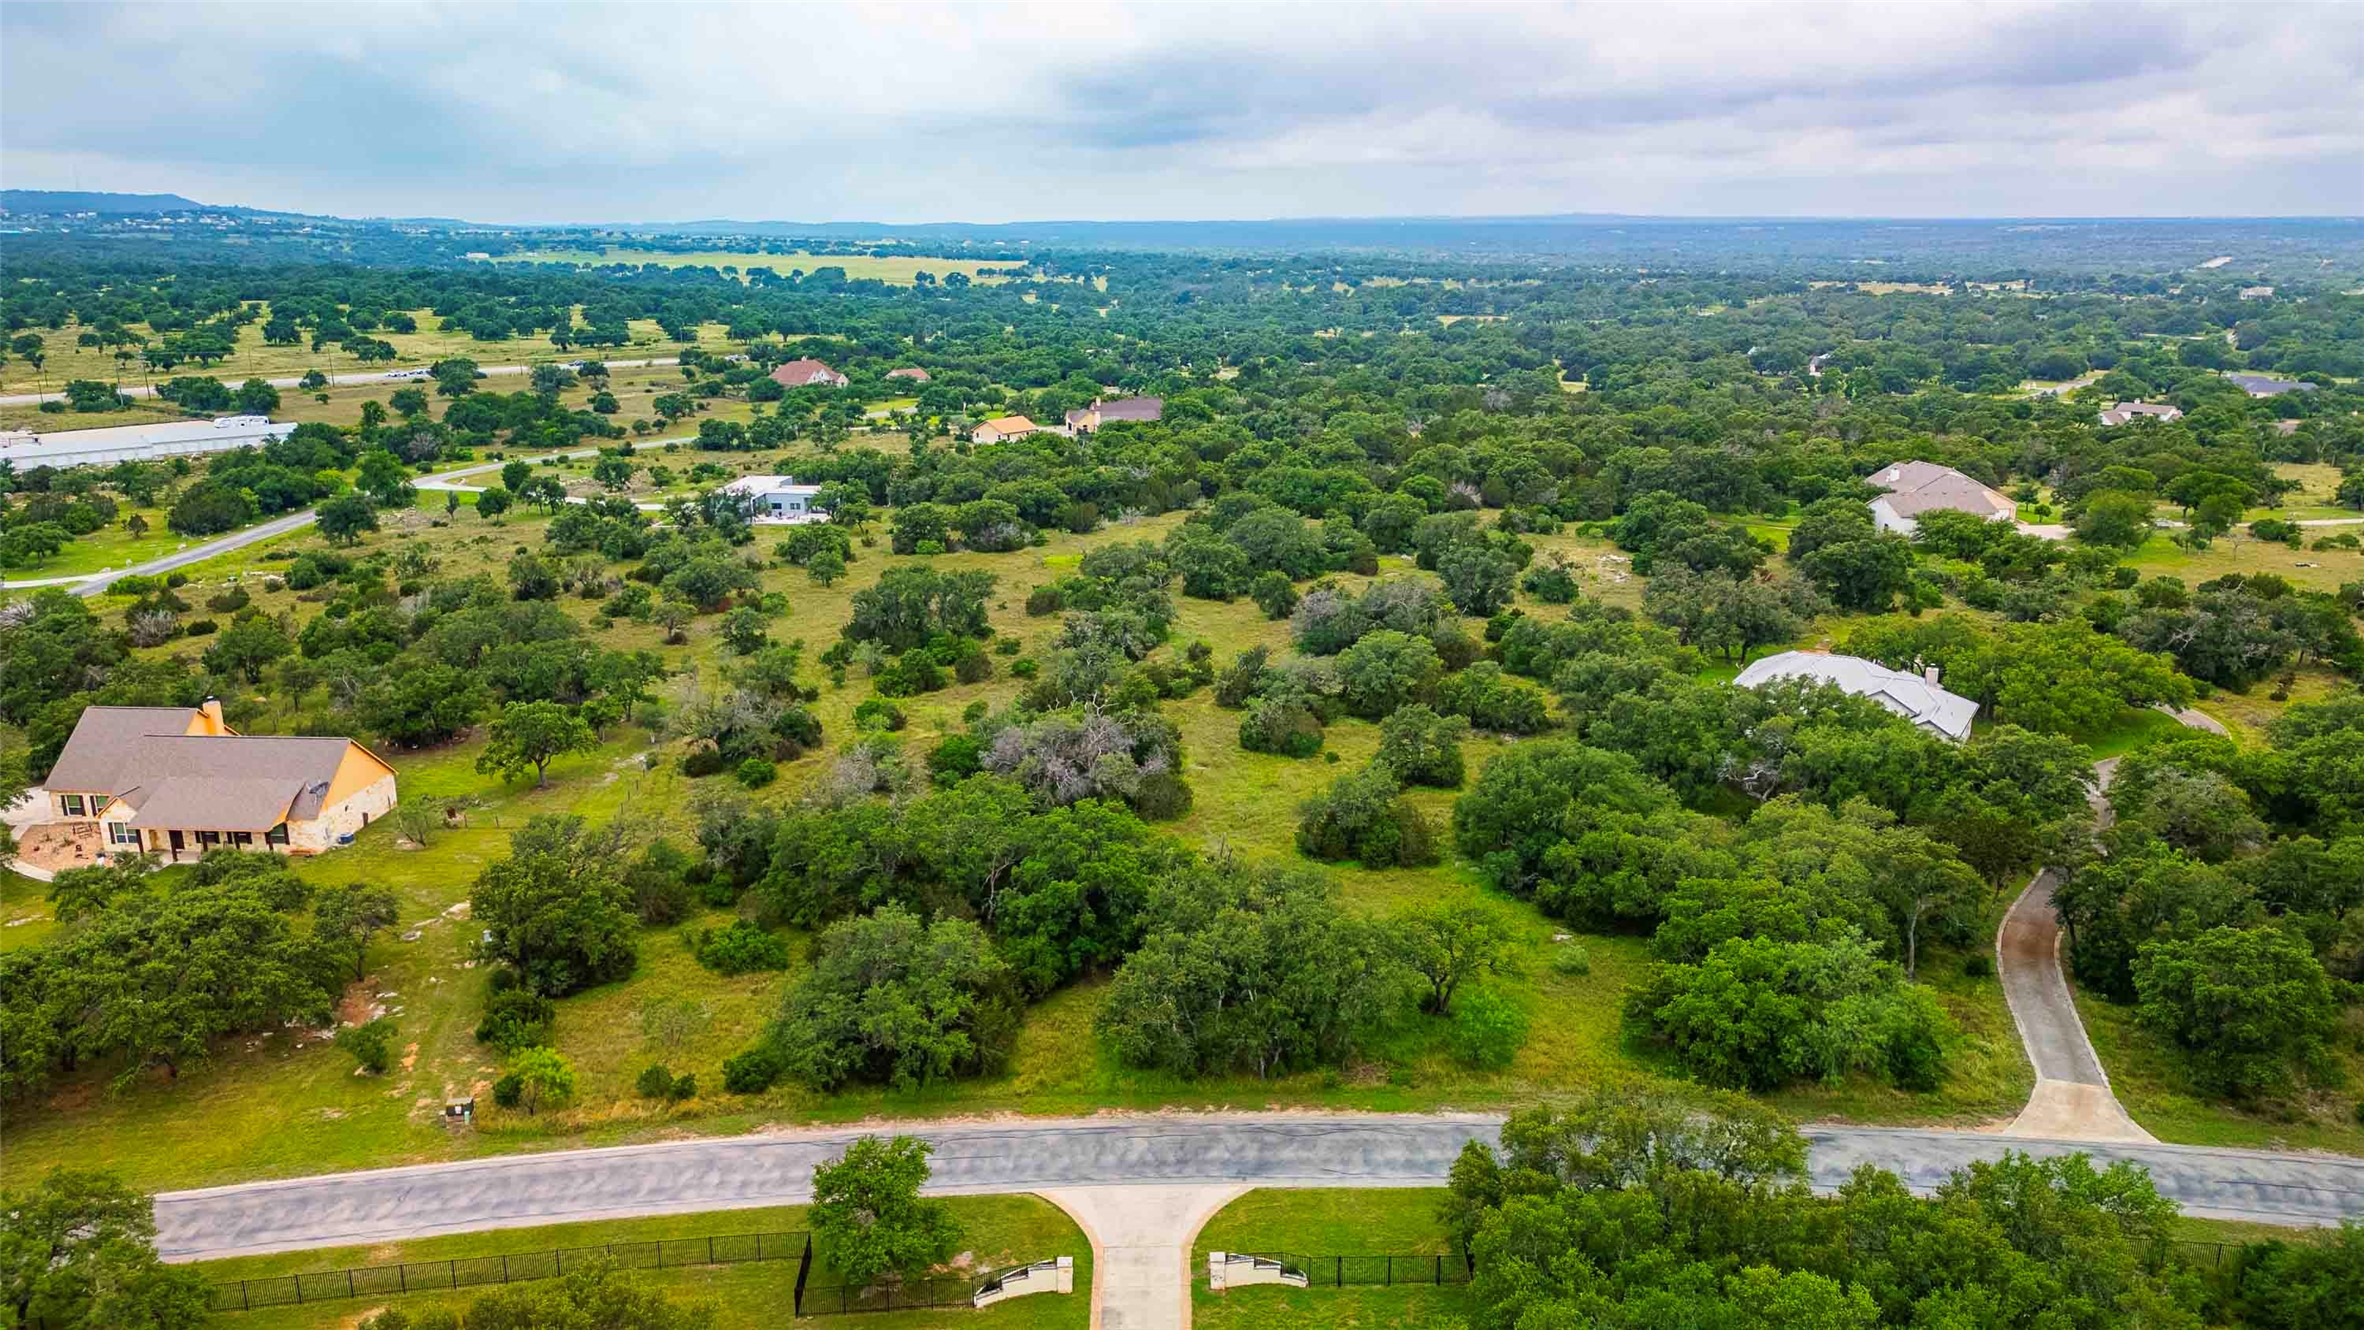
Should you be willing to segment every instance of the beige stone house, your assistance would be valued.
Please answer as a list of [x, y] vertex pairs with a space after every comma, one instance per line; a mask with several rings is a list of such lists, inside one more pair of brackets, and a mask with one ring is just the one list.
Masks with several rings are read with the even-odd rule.
[[243, 736], [225, 724], [218, 701], [208, 699], [201, 707], [88, 707], [43, 785], [51, 816], [72, 834], [95, 830], [102, 853], [154, 853], [172, 863], [220, 846], [295, 854], [319, 853], [343, 843], [397, 804], [396, 776], [391, 766], [349, 737]]

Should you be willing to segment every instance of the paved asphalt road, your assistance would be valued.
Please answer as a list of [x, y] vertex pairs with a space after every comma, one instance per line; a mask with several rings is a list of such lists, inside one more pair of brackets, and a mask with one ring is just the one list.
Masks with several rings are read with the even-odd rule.
[[[312, 509], [292, 513], [130, 567], [93, 574], [61, 577], [0, 580], [0, 589], [22, 589], [61, 585], [81, 597], [96, 596], [122, 576], [162, 574], [309, 525], [316, 515]], [[482, 463], [417, 479], [419, 490], [475, 492], [483, 487], [455, 483], [459, 478], [501, 469], [505, 462]], [[542, 461], [556, 456], [577, 457], [597, 455], [597, 448], [536, 456], [533, 460]], [[645, 448], [688, 439], [649, 440], [636, 446]], [[645, 510], [662, 511], [660, 504], [639, 504]]]
[[[390, 370], [344, 373], [327, 376], [330, 386], [356, 386], [402, 381], [418, 366]], [[45, 401], [62, 399], [62, 392], [37, 392], [0, 395], [0, 406], [34, 405]], [[675, 356], [602, 361], [610, 368], [635, 368], [678, 363]], [[489, 377], [526, 374], [533, 367], [526, 365], [480, 366], [480, 374]], [[118, 390], [126, 397], [141, 398], [154, 396], [154, 387], [145, 384], [120, 386]], [[301, 377], [286, 377], [267, 380], [272, 386], [279, 388], [296, 388], [301, 386]], [[595, 356], [576, 356], [575, 359], [593, 359]]]
[[[830, 1128], [591, 1150], [560, 1151], [160, 1194], [155, 1200], [162, 1252], [183, 1259], [366, 1243], [415, 1236], [599, 1218], [737, 1208], [806, 1201], [812, 1169], [866, 1129]], [[1239, 1182], [1292, 1186], [1440, 1185], [1465, 1141], [1496, 1138], [1500, 1118], [1486, 1115], [1366, 1115], [1330, 1117], [1276, 1114], [1139, 1117], [904, 1125], [935, 1143], [933, 1191], [945, 1194], [1015, 1192], [1084, 1185]], [[1885, 1167], [1925, 1191], [1957, 1167], [2014, 1149], [2047, 1156], [2082, 1150], [2101, 1160], [2126, 1159], [2149, 1167], [2162, 1192], [2196, 1215], [2301, 1225], [2364, 1215], [2364, 1159], [2158, 1145], [2077, 1144], [1948, 1131], [1827, 1127], [1810, 1129], [1812, 1182], [1827, 1191], [1865, 1163]]]

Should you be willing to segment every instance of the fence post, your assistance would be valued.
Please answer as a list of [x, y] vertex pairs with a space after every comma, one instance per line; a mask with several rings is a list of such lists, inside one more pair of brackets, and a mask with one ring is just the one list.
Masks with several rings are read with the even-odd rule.
[[249, 1281], [242, 1279], [240, 1283], [241, 1297], [241, 1310], [251, 1310], [249, 1286]]
[[456, 1289], [456, 1258], [447, 1260], [447, 1283], [449, 1287]]
[[509, 1259], [508, 1255], [503, 1254], [501, 1258], [504, 1284], [510, 1282], [510, 1272]]
[[407, 1263], [397, 1265], [401, 1293], [407, 1294]]
[[714, 1237], [710, 1234], [707, 1240], [708, 1250], [708, 1265], [715, 1265], [715, 1258]]
[[348, 1289], [348, 1298], [355, 1296], [354, 1290], [353, 1269], [349, 1267], [345, 1272]]
[[1343, 1255], [1334, 1256], [1334, 1286], [1343, 1288], [1342, 1269]]

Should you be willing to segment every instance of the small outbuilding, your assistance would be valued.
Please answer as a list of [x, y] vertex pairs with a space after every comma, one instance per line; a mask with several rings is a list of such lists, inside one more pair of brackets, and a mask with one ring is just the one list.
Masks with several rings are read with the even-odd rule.
[[888, 372], [884, 377], [888, 379], [902, 379], [924, 384], [931, 381], [931, 377], [927, 371], [918, 367], [901, 367]]

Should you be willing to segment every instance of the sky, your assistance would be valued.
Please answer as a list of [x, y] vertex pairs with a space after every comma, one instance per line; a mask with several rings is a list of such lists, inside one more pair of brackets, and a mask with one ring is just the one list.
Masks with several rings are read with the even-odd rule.
[[0, 7], [0, 186], [178, 193], [204, 202], [352, 216], [435, 216], [518, 223], [750, 220], [1002, 221], [1612, 213], [1707, 216], [2267, 216], [2364, 214], [2364, 3], [2050, 4], [1950, 0], [1696, 4], [945, 4], [217, 4], [8, 3]]

